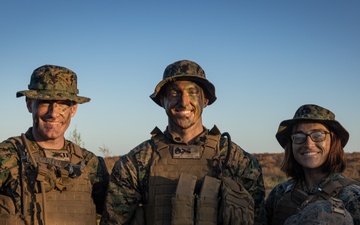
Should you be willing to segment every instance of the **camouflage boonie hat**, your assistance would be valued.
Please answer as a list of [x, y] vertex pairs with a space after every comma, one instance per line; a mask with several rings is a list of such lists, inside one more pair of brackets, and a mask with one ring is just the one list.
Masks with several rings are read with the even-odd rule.
[[188, 60], [182, 60], [173, 63], [167, 66], [163, 74], [163, 80], [159, 82], [155, 89], [154, 93], [150, 97], [151, 99], [160, 106], [161, 106], [159, 94], [164, 85], [170, 82], [181, 80], [190, 81], [194, 82], [202, 88], [207, 99], [209, 100], [208, 105], [210, 105], [216, 100], [215, 89], [214, 85], [206, 79], [205, 71], [196, 63], [192, 61]]
[[77, 88], [77, 75], [72, 71], [64, 67], [52, 65], [44, 65], [34, 70], [31, 76], [30, 83], [28, 86], [29, 90], [18, 91], [16, 94], [16, 97], [20, 97], [25, 96], [31, 99], [46, 100], [66, 100], [73, 101], [77, 103], [85, 103], [90, 101], [90, 98], [80, 96], [76, 96], [79, 92]]
[[346, 210], [342, 201], [340, 200], [334, 205], [331, 200], [318, 200], [318, 201], [311, 203], [298, 213], [290, 217], [285, 221], [284, 225], [308, 225], [321, 224], [344, 225], [350, 225], [354, 224], [353, 218], [350, 213]]
[[289, 140], [292, 130], [293, 125], [300, 122], [306, 122], [319, 123], [323, 124], [328, 127], [331, 131], [335, 132], [340, 139], [343, 148], [347, 143], [349, 138], [349, 134], [345, 128], [337, 121], [335, 119], [335, 114], [329, 110], [320, 106], [312, 104], [307, 104], [300, 107], [295, 113], [293, 119], [287, 120], [282, 121], [279, 126], [277, 131], [276, 138], [282, 147], [284, 148]]

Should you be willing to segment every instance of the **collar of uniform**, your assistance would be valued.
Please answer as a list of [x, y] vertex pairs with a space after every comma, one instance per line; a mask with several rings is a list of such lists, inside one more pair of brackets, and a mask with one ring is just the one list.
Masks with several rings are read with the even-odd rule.
[[314, 186], [308, 188], [304, 180], [301, 180], [296, 186], [309, 194], [314, 194], [318, 192], [320, 188], [332, 181], [337, 179], [342, 176], [343, 176], [342, 174], [334, 173], [333, 173], [328, 176], [324, 178], [317, 182]]
[[[45, 156], [44, 152], [45, 148], [41, 147], [35, 140], [32, 133], [32, 127], [31, 127], [26, 131], [25, 135], [26, 137], [30, 142], [28, 143], [32, 146], [28, 146], [30, 147], [34, 150], [33, 151], [41, 152], [42, 155]], [[71, 143], [66, 140], [65, 141], [63, 147], [59, 150], [64, 150], [69, 149], [68, 145]]]
[[[32, 135], [32, 130], [33, 128], [31, 127], [26, 131], [25, 135], [28, 140], [29, 140], [28, 143], [30, 145], [32, 145], [28, 147], [32, 149], [28, 149], [29, 151], [31, 150], [36, 152], [40, 152], [41, 146], [38, 145], [34, 138], [33, 133]], [[41, 151], [42, 153], [40, 154], [43, 154], [43, 152]]]
[[26, 138], [32, 142], [35, 141], [34, 136], [33, 138], [32, 129], [34, 128], [30, 127], [26, 132], [25, 134]]
[[185, 143], [180, 137], [172, 135], [168, 130], [168, 128], [166, 128], [166, 130], [164, 132], [165, 137], [172, 142], [177, 144], [194, 145], [201, 145], [205, 144], [207, 139], [207, 134], [208, 136], [209, 132], [207, 128], [203, 126], [203, 132], [201, 133], [196, 137], [189, 143]]

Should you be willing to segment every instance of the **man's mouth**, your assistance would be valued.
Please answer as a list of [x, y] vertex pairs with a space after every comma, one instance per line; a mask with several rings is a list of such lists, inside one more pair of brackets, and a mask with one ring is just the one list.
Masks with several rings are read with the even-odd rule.
[[57, 126], [61, 125], [61, 122], [49, 121], [44, 121], [44, 123], [48, 126]]

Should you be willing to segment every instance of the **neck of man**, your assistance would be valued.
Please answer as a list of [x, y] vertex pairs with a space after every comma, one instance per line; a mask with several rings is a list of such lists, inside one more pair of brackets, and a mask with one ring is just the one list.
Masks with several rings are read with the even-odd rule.
[[41, 147], [45, 149], [61, 149], [64, 147], [65, 143], [65, 138], [63, 137], [58, 138], [54, 139], [45, 139], [40, 136], [35, 132], [33, 132], [33, 136], [37, 144]]
[[190, 126], [191, 127], [184, 128], [174, 124], [170, 123], [169, 123], [168, 127], [168, 131], [175, 137], [177, 137], [181, 138], [182, 141], [189, 144], [191, 141], [204, 131], [204, 129], [201, 121], [198, 121], [198, 123], [196, 123]]

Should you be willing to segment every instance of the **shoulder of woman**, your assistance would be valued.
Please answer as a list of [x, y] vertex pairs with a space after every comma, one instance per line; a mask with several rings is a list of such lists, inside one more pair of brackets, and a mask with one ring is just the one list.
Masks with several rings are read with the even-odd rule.
[[285, 181], [276, 185], [272, 190], [270, 193], [271, 194], [279, 196], [281, 196], [290, 191], [293, 187], [294, 183], [292, 179]]

